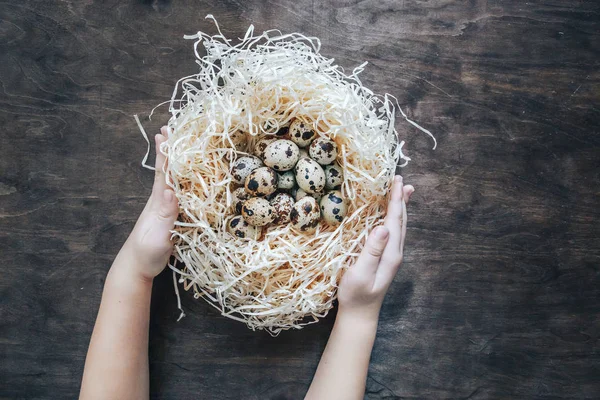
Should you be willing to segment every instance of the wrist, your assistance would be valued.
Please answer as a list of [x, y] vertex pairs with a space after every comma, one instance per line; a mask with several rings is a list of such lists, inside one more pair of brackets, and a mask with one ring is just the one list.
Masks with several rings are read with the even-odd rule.
[[118, 257], [123, 254], [122, 258], [126, 260], [125, 264], [131, 269], [137, 272], [140, 279], [151, 281], [161, 272], [162, 272], [167, 264], [173, 247], [165, 247], [163, 250], [162, 246], [154, 244], [146, 244], [140, 243], [139, 239], [132, 233], [123, 246]]
[[138, 283], [145, 284], [152, 284], [154, 277], [144, 273], [146, 266], [144, 262], [140, 258], [139, 254], [129, 241], [127, 241], [117, 255], [109, 272], [109, 276], [114, 276], [115, 280], [129, 284], [134, 284]]
[[378, 324], [379, 312], [379, 307], [346, 307], [340, 304], [336, 319], [336, 323], [338, 322], [356, 327], [362, 327], [368, 329], [376, 330]]
[[141, 299], [149, 298], [152, 291], [153, 282], [142, 277], [138, 274], [114, 264], [113, 264], [107, 276], [104, 287], [104, 293], [111, 293], [119, 299], [129, 303], [133, 301], [135, 302]]

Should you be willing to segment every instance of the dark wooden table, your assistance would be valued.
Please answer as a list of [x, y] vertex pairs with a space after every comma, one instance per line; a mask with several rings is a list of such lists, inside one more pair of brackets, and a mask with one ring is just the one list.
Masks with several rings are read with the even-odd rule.
[[[366, 399], [600, 399], [600, 58], [600, 5], [596, 0], [492, 1], [313, 1], [89, 1], [9, 1], [0, 3], [0, 119], [2, 127], [0, 169], [0, 399], [75, 399], [105, 275], [149, 194], [153, 175], [139, 166], [146, 148], [132, 117], [169, 98], [176, 79], [196, 71], [191, 42], [182, 39], [182, 34], [215, 30], [203, 16], [214, 13], [228, 37], [240, 37], [251, 22], [259, 30], [275, 28], [321, 37], [324, 52], [348, 69], [369, 60], [363, 79], [374, 91], [394, 93], [408, 114], [436, 134], [440, 147], [432, 152], [430, 139], [401, 121], [397, 123], [413, 161], [402, 173], [418, 190], [411, 205], [405, 263], [386, 298], [369, 374]], [[275, 339], [223, 318], [205, 303], [182, 296], [188, 317], [176, 323], [178, 314], [169, 273], [158, 277], [153, 296], [150, 358], [152, 399], [300, 399], [307, 389], [333, 322], [332, 318], [301, 331], [287, 332]], [[166, 120], [165, 108], [146, 127], [153, 133]]]

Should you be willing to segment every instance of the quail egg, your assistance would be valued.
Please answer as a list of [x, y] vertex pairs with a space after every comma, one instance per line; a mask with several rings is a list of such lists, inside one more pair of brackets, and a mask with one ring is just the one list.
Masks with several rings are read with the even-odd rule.
[[277, 138], [272, 137], [268, 137], [262, 139], [257, 142], [254, 148], [254, 154], [258, 157], [262, 159], [264, 158], [264, 152], [266, 148], [269, 144], [274, 142], [277, 141]]
[[[238, 150], [238, 151], [243, 149], [243, 148], [246, 143], [246, 135], [244, 132], [237, 130], [239, 131], [233, 131], [235, 132], [229, 134], [229, 137], [234, 146], [233, 147]], [[226, 141], [229, 145], [229, 141], [226, 140]]]
[[266, 133], [271, 134], [275, 134], [278, 139], [289, 138], [288, 134], [289, 128], [289, 122], [281, 124], [281, 121], [269, 120], [263, 124], [263, 129]]
[[246, 192], [244, 187], [242, 187], [235, 189], [232, 193], [232, 201], [233, 207], [236, 213], [239, 214], [241, 213], [241, 209], [244, 201], [249, 199], [250, 195]]
[[307, 150], [303, 148], [300, 148], [299, 151], [299, 158], [310, 158], [309, 154]]
[[293, 191], [293, 195], [296, 201], [298, 201], [303, 198], [310, 195], [307, 192], [300, 188], [297, 188], [297, 189]]
[[246, 192], [253, 196], [266, 196], [275, 192], [277, 188], [277, 179], [278, 181], [277, 173], [269, 167], [261, 167], [254, 170], [246, 177], [245, 184], [245, 188]]
[[287, 126], [281, 127], [275, 134], [278, 138], [283, 139], [288, 139], [290, 138], [289, 131], [289, 125]]
[[258, 168], [263, 166], [262, 162], [259, 158], [252, 156], [244, 156], [237, 159], [234, 163], [232, 169], [232, 175], [234, 182], [240, 184], [244, 184], [247, 177], [252, 171]]
[[311, 144], [309, 150], [310, 157], [322, 165], [326, 165], [332, 163], [336, 159], [337, 155], [337, 147], [336, 143], [326, 138], [316, 138]]
[[278, 193], [270, 202], [271, 206], [274, 208], [275, 216], [273, 223], [278, 224], [286, 224], [290, 222], [290, 215], [294, 202], [295, 204], [293, 197], [286, 193]]
[[234, 216], [227, 224], [227, 231], [232, 235], [239, 238], [245, 238], [257, 240], [261, 232], [261, 228], [248, 224], [243, 218], [242, 216]]
[[324, 169], [326, 181], [325, 186], [326, 189], [336, 189], [340, 187], [343, 182], [343, 172], [341, 167], [337, 164], [333, 164], [327, 165]]
[[321, 200], [320, 203], [321, 214], [326, 222], [331, 225], [338, 225], [341, 223], [347, 212], [347, 206], [345, 200], [344, 200], [340, 191], [334, 190], [336, 191], [331, 191], [325, 194]]
[[318, 224], [320, 219], [320, 213], [319, 206], [314, 198], [309, 196], [306, 196], [295, 203], [292, 208], [290, 215], [291, 222], [293, 227], [303, 232], [310, 232], [314, 230]]
[[309, 158], [301, 158], [296, 165], [295, 170], [296, 181], [299, 187], [308, 193], [314, 193], [321, 192], [325, 185], [325, 174], [321, 166], [315, 161]]
[[311, 194], [312, 197], [319, 203], [322, 197], [324, 192], [318, 192]]
[[275, 211], [268, 201], [262, 198], [255, 197], [247, 200], [243, 203], [242, 210], [242, 218], [249, 224], [255, 226], [264, 226], [272, 222], [275, 217]]
[[291, 123], [289, 129], [290, 139], [300, 147], [305, 147], [309, 145], [316, 137], [316, 133], [309, 124], [301, 120], [297, 119]]
[[279, 193], [276, 191], [272, 193], [263, 197], [264, 198], [269, 201], [270, 201]]
[[295, 191], [294, 196], [295, 200], [298, 201], [303, 198], [307, 196], [310, 196], [314, 198], [318, 203], [322, 197], [322, 193], [317, 192], [317, 193], [310, 194], [300, 188], [299, 188]]
[[297, 164], [299, 157], [299, 148], [294, 142], [284, 139], [275, 141], [267, 146], [264, 151], [264, 164], [270, 167], [277, 171], [285, 171], [290, 170]]
[[293, 189], [296, 184], [294, 171], [290, 170], [282, 173], [278, 173], [278, 178], [277, 189], [280, 190], [289, 190]]

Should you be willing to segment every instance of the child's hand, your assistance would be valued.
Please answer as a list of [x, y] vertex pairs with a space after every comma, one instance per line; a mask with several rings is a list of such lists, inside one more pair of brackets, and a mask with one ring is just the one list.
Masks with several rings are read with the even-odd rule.
[[338, 300], [339, 300], [340, 313], [352, 313], [376, 321], [384, 297], [402, 261], [405, 232], [405, 223], [403, 228], [403, 218], [406, 218], [405, 206], [414, 189], [411, 185], [403, 186], [402, 177], [396, 175], [391, 191], [391, 197], [383, 226], [376, 227], [370, 234], [365, 246], [355, 264], [345, 273], [340, 284]]
[[130, 249], [136, 262], [132, 263], [141, 278], [151, 280], [163, 270], [172, 252], [171, 232], [178, 214], [178, 203], [173, 191], [167, 186], [163, 169], [165, 165], [166, 158], [160, 151], [160, 145], [167, 140], [168, 131], [167, 127], [161, 127], [161, 134], [155, 135], [156, 150], [155, 177], [151, 195], [124, 247]]

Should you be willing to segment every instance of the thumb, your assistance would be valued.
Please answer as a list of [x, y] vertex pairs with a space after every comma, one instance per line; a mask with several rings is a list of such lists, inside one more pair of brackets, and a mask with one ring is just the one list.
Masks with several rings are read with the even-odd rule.
[[158, 219], [168, 225], [170, 230], [173, 226], [178, 214], [178, 203], [174, 193], [171, 189], [165, 189], [160, 200], [160, 204], [158, 208]]

